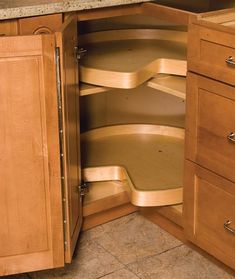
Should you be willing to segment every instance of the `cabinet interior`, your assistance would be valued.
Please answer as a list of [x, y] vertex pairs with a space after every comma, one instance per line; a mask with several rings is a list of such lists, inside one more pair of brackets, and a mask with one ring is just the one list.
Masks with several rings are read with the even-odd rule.
[[[138, 206], [147, 206], [177, 204], [182, 203], [182, 185], [184, 149], [183, 145], [185, 116], [185, 76], [158, 74], [134, 88], [127, 89], [96, 86], [89, 84], [80, 83], [80, 112], [83, 179], [90, 182], [90, 190], [84, 200], [84, 216], [102, 211], [117, 205], [117, 203], [97, 206], [103, 202], [122, 195], [118, 205], [131, 201]], [[131, 15], [79, 22], [78, 28], [80, 35], [109, 30], [132, 29], [150, 29], [173, 30], [187, 32], [186, 26], [178, 25], [171, 22], [156, 20], [156, 18], [142, 15]], [[146, 194], [142, 196], [137, 194], [130, 195], [129, 182], [138, 184], [138, 178], [141, 184], [138, 188], [145, 188]], [[170, 194], [170, 198], [165, 195], [167, 188], [176, 188], [178, 194]], [[127, 171], [128, 177], [124, 176], [120, 168], [117, 172], [117, 166]], [[146, 132], [146, 127], [151, 127], [152, 132]], [[161, 131], [168, 130], [159, 134], [159, 127], [163, 127]], [[157, 196], [156, 201], [152, 201], [153, 195]], [[158, 189], [158, 194], [153, 192], [154, 188]], [[90, 54], [88, 50], [85, 56]], [[165, 147], [170, 143], [169, 148]], [[93, 169], [94, 173], [89, 171]], [[80, 63], [82, 64], [82, 57]]]

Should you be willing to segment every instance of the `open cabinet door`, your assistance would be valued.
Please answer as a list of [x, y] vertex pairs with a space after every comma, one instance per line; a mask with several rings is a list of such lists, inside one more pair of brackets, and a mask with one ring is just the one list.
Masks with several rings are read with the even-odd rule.
[[62, 212], [60, 174], [60, 165], [58, 131], [58, 115], [55, 60], [55, 42], [54, 35], [35, 35], [31, 36], [23, 36], [1, 37], [0, 42], [0, 141], [0, 216], [1, 221], [0, 232], [0, 276], [62, 266], [64, 265], [64, 258]]
[[64, 220], [65, 230], [64, 234], [65, 240], [65, 262], [71, 262], [72, 257], [82, 223], [82, 198], [80, 194], [81, 177], [80, 156], [80, 142], [79, 111], [78, 75], [78, 66], [76, 54], [77, 46], [77, 22], [75, 18], [69, 18], [63, 25], [61, 31], [56, 33], [58, 69], [57, 70], [57, 77], [61, 82], [58, 86], [60, 105], [60, 120], [61, 146], [62, 148], [61, 153], [62, 187], [64, 207]]

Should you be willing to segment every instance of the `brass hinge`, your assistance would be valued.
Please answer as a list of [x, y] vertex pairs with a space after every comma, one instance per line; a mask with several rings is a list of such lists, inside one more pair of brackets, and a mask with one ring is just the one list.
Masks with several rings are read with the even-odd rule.
[[78, 186], [79, 191], [81, 196], [82, 196], [86, 195], [89, 191], [89, 187], [87, 183], [83, 182], [82, 184]]

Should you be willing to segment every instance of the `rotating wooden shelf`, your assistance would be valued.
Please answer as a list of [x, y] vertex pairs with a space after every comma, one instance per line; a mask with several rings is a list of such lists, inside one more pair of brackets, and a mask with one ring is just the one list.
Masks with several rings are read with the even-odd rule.
[[159, 206], [164, 205], [177, 204], [182, 202], [182, 184], [183, 168], [184, 146], [184, 129], [166, 126], [139, 124], [129, 124], [127, 125], [119, 125], [95, 129], [82, 134], [81, 139], [82, 149], [83, 177], [84, 181], [88, 182], [105, 181], [121, 181], [120, 187], [120, 191], [126, 191], [129, 195], [131, 203], [138, 206]]
[[89, 95], [96, 94], [104, 92], [111, 90], [111, 88], [99, 86], [89, 85], [91, 84], [80, 83], [80, 88], [79, 93], [80, 91], [80, 96], [84, 96]]
[[129, 29], [127, 30], [114, 30], [91, 33], [81, 36], [80, 41], [81, 46], [88, 51], [82, 58], [80, 62], [80, 77], [82, 82], [101, 86], [117, 88], [134, 88], [160, 73], [186, 76], [186, 55], [187, 33], [179, 31], [152, 29]]
[[147, 82], [147, 86], [161, 91], [178, 97], [185, 100], [186, 98], [186, 77], [171, 75], [167, 75], [161, 74], [159, 75], [158, 75]]
[[[176, 96], [184, 100], [186, 99], [186, 77], [181, 76], [162, 74], [160, 74], [156, 76], [147, 81], [147, 86], [165, 93]], [[80, 96], [84, 96], [101, 93], [109, 91], [114, 90], [114, 88], [105, 87], [88, 84], [82, 83], [80, 83]]]

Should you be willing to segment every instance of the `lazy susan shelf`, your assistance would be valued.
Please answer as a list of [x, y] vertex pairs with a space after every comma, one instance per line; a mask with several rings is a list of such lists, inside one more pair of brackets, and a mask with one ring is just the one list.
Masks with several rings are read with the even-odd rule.
[[80, 37], [80, 45], [88, 51], [82, 58], [80, 62], [80, 77], [82, 82], [101, 86], [117, 88], [134, 88], [143, 83], [152, 77], [159, 73], [186, 76], [186, 56], [187, 32], [155, 29], [130, 29], [126, 30], [115, 30], [90, 33]]
[[98, 86], [90, 85], [91, 84], [80, 83], [80, 89], [79, 87], [80, 96], [85, 96], [95, 94], [106, 92], [112, 89], [110, 89], [110, 88]]
[[160, 74], [155, 77], [151, 79], [147, 82], [147, 86], [162, 91], [162, 92], [176, 96], [184, 100], [186, 99], [186, 77], [179, 76], [173, 75], [168, 75]]
[[124, 181], [125, 189], [129, 194], [132, 204], [139, 206], [160, 206], [164, 205], [177, 204], [182, 202], [182, 183], [183, 167], [184, 145], [184, 129], [165, 126], [138, 124], [131, 124], [127, 125], [119, 125], [95, 129], [82, 134], [81, 139], [82, 149], [83, 178], [85, 182], [106, 181]]

